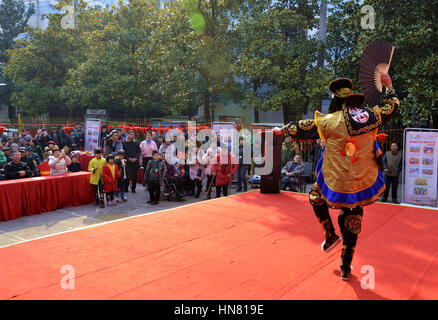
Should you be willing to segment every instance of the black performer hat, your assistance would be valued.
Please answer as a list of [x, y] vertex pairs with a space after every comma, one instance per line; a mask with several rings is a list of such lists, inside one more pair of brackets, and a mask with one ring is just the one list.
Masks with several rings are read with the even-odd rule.
[[329, 89], [333, 95], [338, 97], [340, 98], [344, 98], [353, 93], [353, 84], [351, 80], [347, 78], [338, 78], [340, 79], [333, 80], [329, 85]]
[[353, 84], [351, 80], [347, 78], [339, 78], [329, 83], [329, 89], [332, 94], [332, 100], [330, 104], [328, 113], [332, 113], [341, 110], [342, 106], [344, 102], [345, 98], [353, 94], [352, 88], [353, 90]]
[[345, 101], [345, 105], [348, 107], [357, 107], [361, 106], [364, 102], [365, 101], [364, 96], [364, 94], [358, 93], [353, 93], [346, 97], [344, 101]]

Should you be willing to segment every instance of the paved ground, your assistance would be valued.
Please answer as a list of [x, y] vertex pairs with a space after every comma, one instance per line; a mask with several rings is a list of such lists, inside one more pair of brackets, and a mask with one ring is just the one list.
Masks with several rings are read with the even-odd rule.
[[[73, 230], [101, 223], [144, 214], [149, 214], [158, 211], [201, 201], [206, 200], [206, 192], [201, 193], [200, 198], [188, 197], [179, 202], [175, 201], [169, 201], [163, 197], [159, 204], [153, 206], [147, 203], [146, 193], [140, 184], [137, 189], [137, 193], [128, 193], [128, 202], [120, 203], [115, 206], [103, 208], [98, 207], [93, 204], [76, 207], [68, 207], [49, 212], [25, 217], [0, 223], [0, 247], [59, 233]], [[398, 187], [399, 201], [401, 198], [401, 186]], [[235, 193], [235, 185], [232, 188], [232, 194]], [[310, 186], [309, 184], [305, 191], [309, 190]], [[211, 196], [215, 195], [214, 189]], [[390, 194], [389, 201], [392, 200]]]
[[68, 207], [49, 212], [20, 218], [4, 222], [0, 222], [0, 247], [24, 241], [68, 231], [118, 219], [144, 214], [197, 202], [202, 201], [206, 199], [206, 192], [201, 193], [201, 198], [187, 197], [181, 201], [168, 201], [167, 198], [163, 198], [158, 205], [151, 205], [147, 203], [146, 194], [143, 187], [139, 185], [135, 194], [131, 193], [127, 193], [128, 202], [123, 202], [113, 206], [101, 208], [92, 204], [75, 207]]

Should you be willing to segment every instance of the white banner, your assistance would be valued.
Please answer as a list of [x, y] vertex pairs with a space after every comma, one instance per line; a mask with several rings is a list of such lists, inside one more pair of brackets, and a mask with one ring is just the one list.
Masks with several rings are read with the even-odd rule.
[[404, 182], [404, 202], [420, 205], [432, 206], [437, 207], [438, 166], [438, 131], [411, 131], [408, 130], [405, 134], [405, 155]]
[[85, 145], [84, 147], [85, 151], [89, 151], [93, 152], [99, 146], [100, 130], [101, 120], [86, 120], [85, 137]]

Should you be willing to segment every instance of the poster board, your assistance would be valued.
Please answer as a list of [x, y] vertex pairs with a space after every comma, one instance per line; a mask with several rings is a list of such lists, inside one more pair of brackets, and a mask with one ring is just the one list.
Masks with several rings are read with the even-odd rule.
[[407, 128], [404, 134], [405, 146], [404, 151], [405, 153], [403, 169], [403, 178], [404, 182], [403, 193], [403, 202], [413, 204], [425, 206], [437, 207], [438, 168], [438, 130], [413, 129]]
[[84, 149], [87, 151], [94, 152], [95, 149], [99, 147], [100, 132], [101, 120], [99, 119], [87, 119], [85, 122], [85, 140]]

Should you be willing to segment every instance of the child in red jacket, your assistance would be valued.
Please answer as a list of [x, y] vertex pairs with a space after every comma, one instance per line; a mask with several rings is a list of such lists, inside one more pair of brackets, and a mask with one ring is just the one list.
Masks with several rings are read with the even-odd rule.
[[220, 198], [222, 190], [224, 196], [228, 196], [228, 188], [231, 182], [234, 175], [238, 168], [238, 162], [235, 156], [230, 152], [226, 146], [223, 146], [220, 152], [217, 156], [217, 164], [212, 164], [212, 172], [213, 176], [216, 176], [215, 184], [216, 186], [216, 198]]
[[107, 163], [103, 168], [102, 175], [104, 187], [104, 190], [107, 196], [107, 203], [111, 206], [117, 204], [114, 200], [114, 195], [118, 190], [117, 180], [121, 177], [121, 173], [117, 165], [114, 164], [115, 159], [113, 155], [108, 155], [106, 159]]

